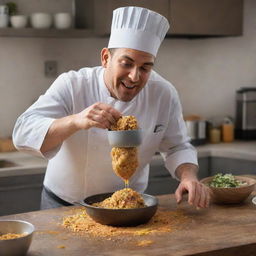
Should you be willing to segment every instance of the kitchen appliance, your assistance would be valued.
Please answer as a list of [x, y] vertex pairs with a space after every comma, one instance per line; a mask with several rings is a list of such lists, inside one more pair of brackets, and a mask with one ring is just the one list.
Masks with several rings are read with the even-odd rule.
[[235, 138], [239, 139], [246, 140], [256, 139], [256, 87], [243, 87], [236, 91], [236, 121]]
[[185, 118], [185, 122], [187, 129], [188, 136], [191, 138], [191, 144], [196, 146], [199, 145], [205, 144], [207, 141], [207, 121], [202, 119], [195, 119], [189, 117], [190, 118], [186, 117], [188, 118]]

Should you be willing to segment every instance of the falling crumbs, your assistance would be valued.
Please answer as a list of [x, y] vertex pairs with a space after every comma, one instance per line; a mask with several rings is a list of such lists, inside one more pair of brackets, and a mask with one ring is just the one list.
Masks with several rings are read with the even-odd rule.
[[[87, 215], [85, 210], [79, 209], [76, 214], [64, 218], [62, 225], [72, 231], [80, 235], [90, 234], [96, 237], [105, 237], [111, 240], [116, 236], [120, 237], [121, 236], [129, 235], [138, 236], [144, 236], [150, 234], [157, 233], [172, 232], [182, 227], [189, 219], [182, 210], [172, 211], [166, 211], [158, 209], [157, 213], [153, 217], [148, 223], [144, 224], [134, 227], [116, 227], [104, 225], [97, 223], [93, 220]], [[151, 244], [150, 240], [143, 240], [139, 246], [145, 246]]]

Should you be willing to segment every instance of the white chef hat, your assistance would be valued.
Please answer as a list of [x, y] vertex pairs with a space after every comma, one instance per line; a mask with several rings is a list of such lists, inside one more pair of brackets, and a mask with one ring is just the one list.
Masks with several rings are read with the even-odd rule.
[[152, 11], [148, 9], [139, 7], [130, 6], [128, 7], [122, 7], [114, 10], [113, 14], [110, 39], [109, 40], [108, 48], [129, 48], [146, 52], [147, 52], [156, 57], [158, 49], [166, 34], [169, 28], [169, 23], [167, 19], [163, 16], [158, 13]]

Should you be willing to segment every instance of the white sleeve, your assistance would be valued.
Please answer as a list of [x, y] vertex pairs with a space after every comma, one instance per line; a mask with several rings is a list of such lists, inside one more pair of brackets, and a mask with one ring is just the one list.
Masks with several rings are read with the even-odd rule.
[[38, 100], [30, 107], [18, 118], [14, 127], [13, 134], [13, 140], [15, 147], [19, 150], [24, 151], [50, 159], [58, 152], [60, 146], [44, 154], [40, 150], [48, 130], [54, 120], [68, 115], [72, 114], [72, 91], [70, 85], [70, 83], [65, 74], [63, 74], [58, 77], [44, 95], [40, 96]]
[[190, 163], [198, 165], [197, 154], [196, 150], [190, 143], [190, 138], [187, 134], [186, 126], [183, 118], [181, 105], [179, 99], [178, 95], [176, 90], [174, 89], [171, 96], [170, 116], [167, 128], [164, 135], [163, 139], [160, 144], [159, 149], [165, 161], [165, 166], [169, 171], [173, 178], [178, 179], [175, 173], [176, 168], [180, 165], [184, 163]]

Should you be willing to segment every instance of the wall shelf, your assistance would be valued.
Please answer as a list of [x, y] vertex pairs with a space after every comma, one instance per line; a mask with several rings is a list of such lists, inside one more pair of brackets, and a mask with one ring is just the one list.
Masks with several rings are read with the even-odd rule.
[[65, 29], [61, 30], [52, 28], [48, 29], [44, 29], [24, 28], [18, 28], [20, 29], [12, 28], [1, 28], [0, 31], [0, 37], [31, 37], [52, 38], [84, 38], [91, 37], [95, 36], [93, 30], [89, 29]]

